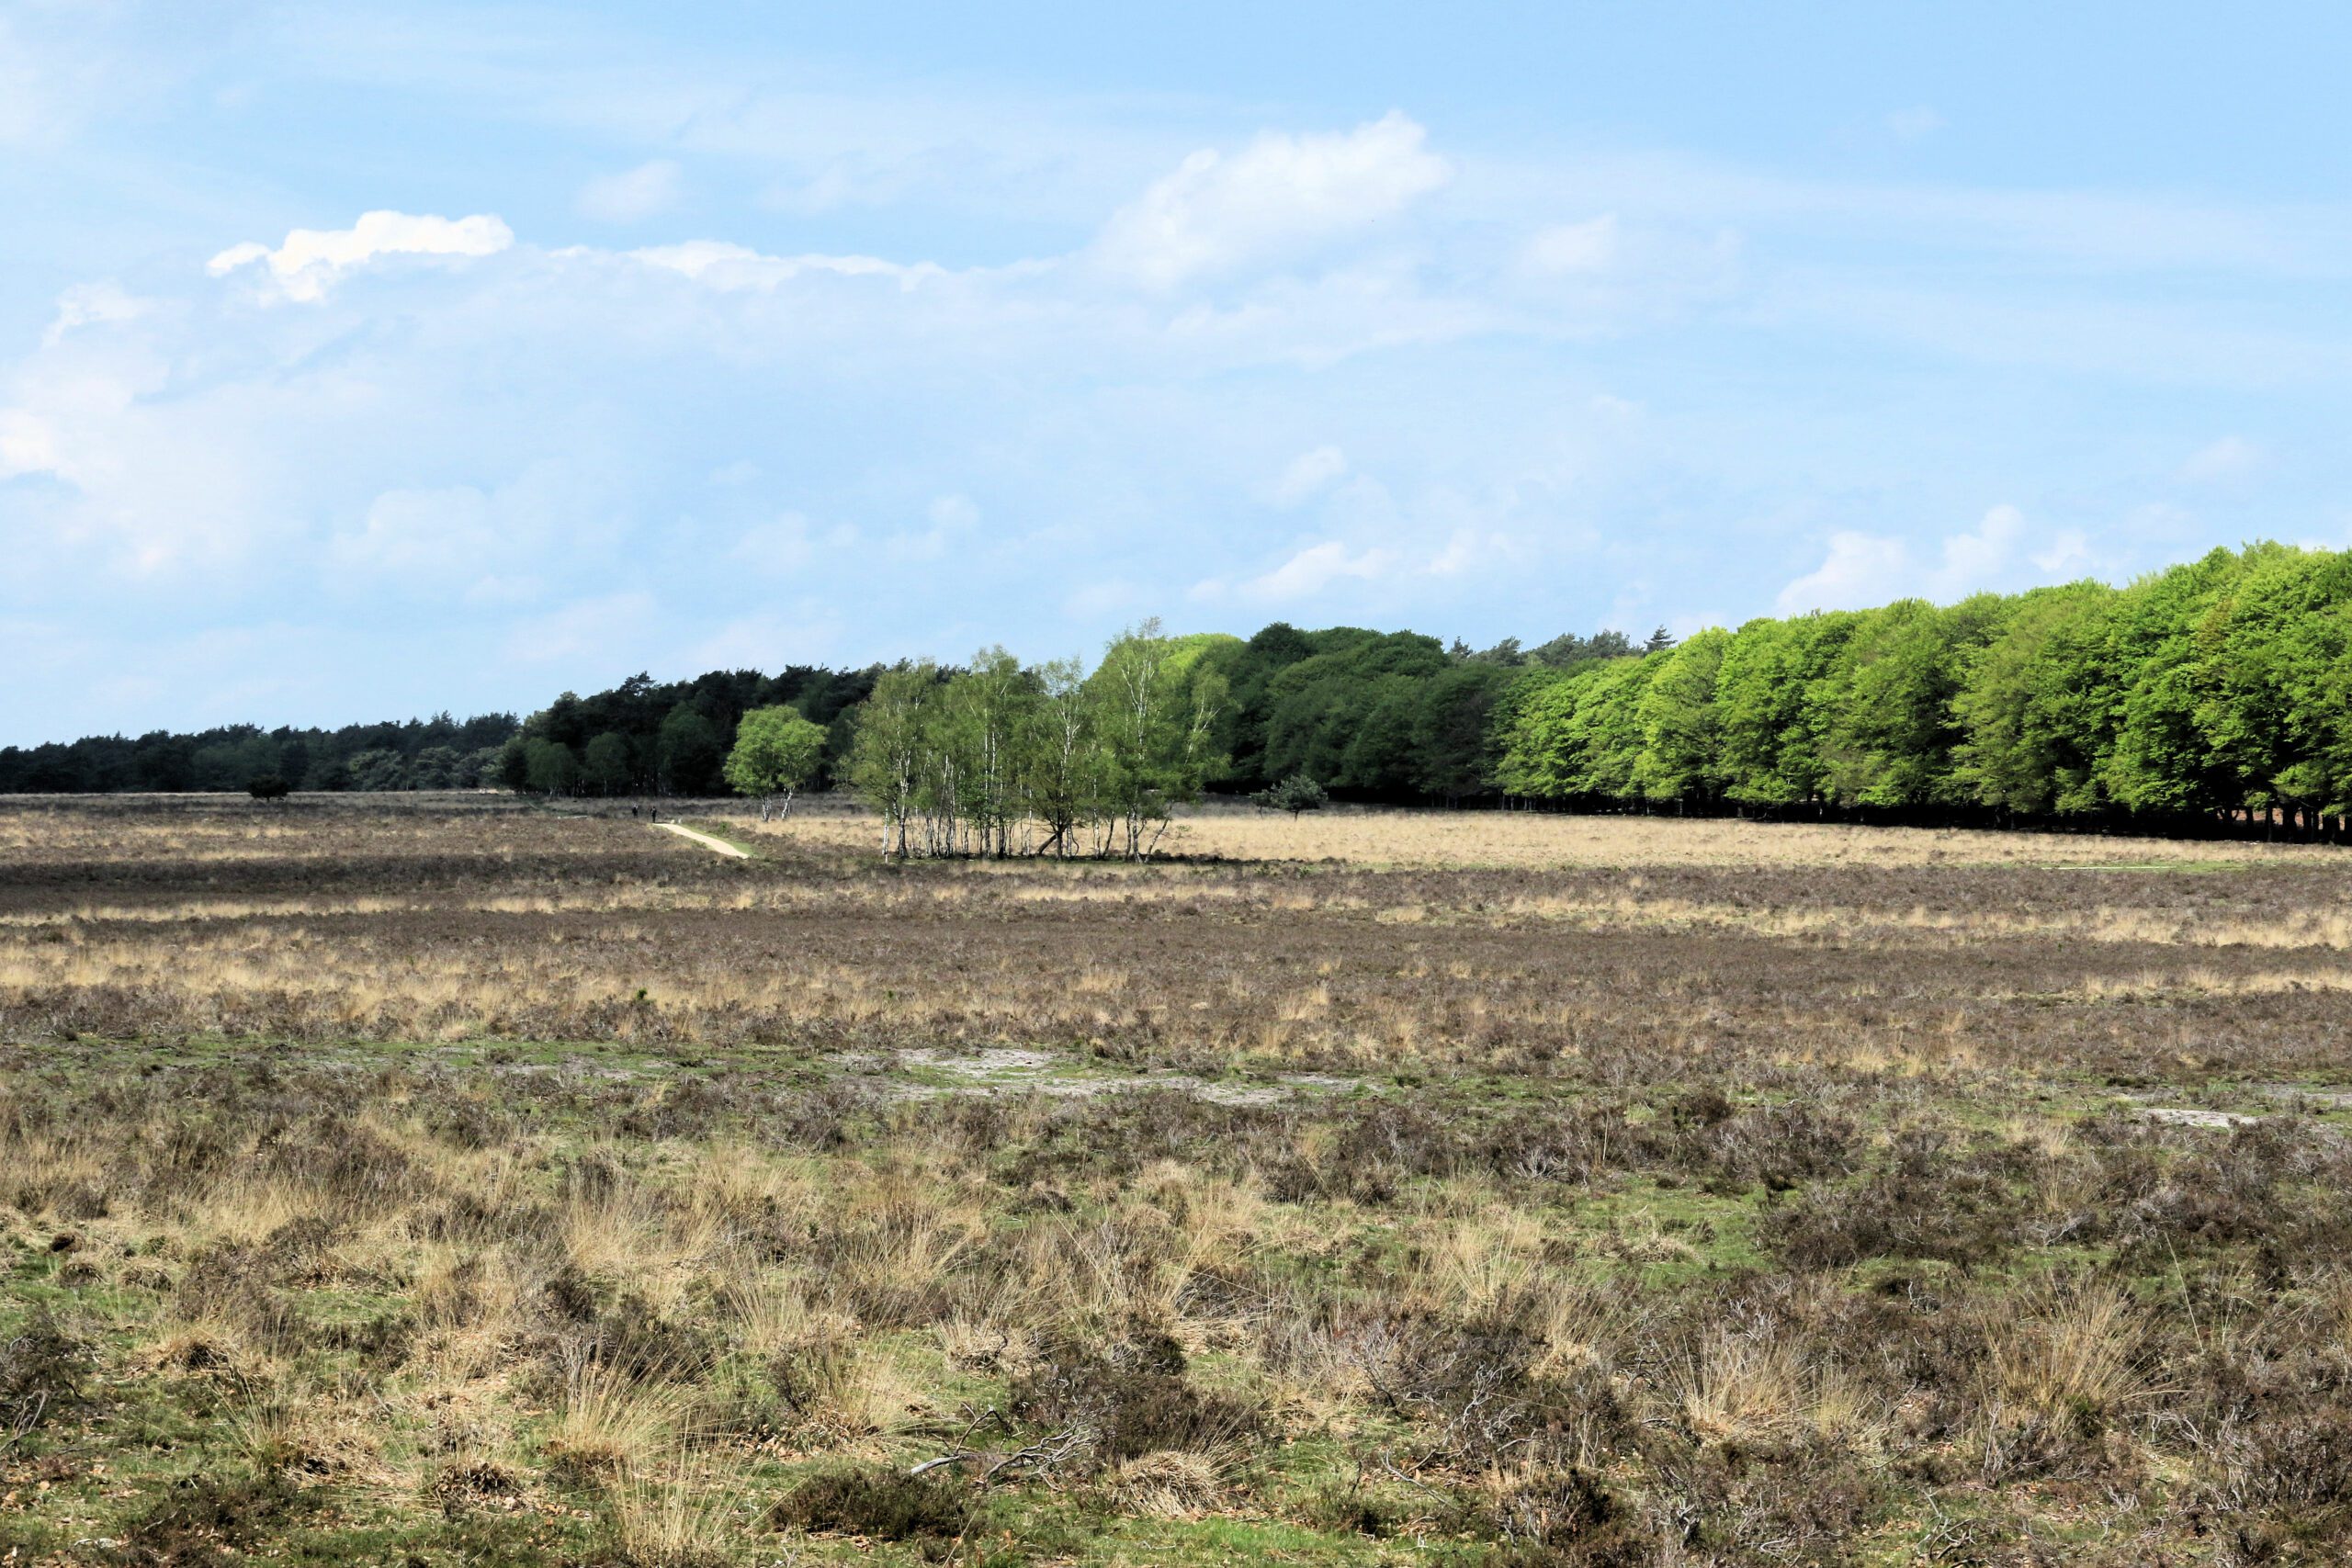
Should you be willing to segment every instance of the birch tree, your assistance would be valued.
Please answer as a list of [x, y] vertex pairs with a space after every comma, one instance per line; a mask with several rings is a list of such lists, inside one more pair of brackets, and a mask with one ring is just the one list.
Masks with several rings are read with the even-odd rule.
[[904, 859], [908, 852], [908, 817], [914, 807], [923, 762], [925, 706], [937, 682], [936, 669], [926, 660], [883, 673], [861, 709], [848, 759], [847, 775], [853, 789], [882, 816], [882, 850]]

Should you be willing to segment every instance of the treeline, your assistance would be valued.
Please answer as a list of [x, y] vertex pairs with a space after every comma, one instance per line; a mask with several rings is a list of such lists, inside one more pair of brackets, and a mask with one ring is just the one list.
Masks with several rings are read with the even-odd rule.
[[1227, 682], [1230, 698], [1215, 729], [1216, 749], [1228, 760], [1217, 788], [1252, 794], [1290, 777], [1308, 776], [1342, 797], [1363, 800], [1458, 802], [1496, 793], [1496, 722], [1509, 694], [1527, 683], [1668, 648], [1672, 642], [1662, 628], [1640, 645], [1616, 631], [1562, 636], [1527, 652], [1515, 638], [1481, 651], [1409, 632], [1386, 634], [1350, 627], [1306, 632], [1278, 622], [1244, 642], [1224, 637], [1205, 654], [1208, 668]]
[[1824, 613], [1702, 632], [1676, 648], [1517, 682], [1498, 699], [1491, 783], [1508, 795], [1551, 801], [1961, 821], [2074, 820], [2195, 832], [2237, 826], [2340, 838], [2352, 807], [2352, 554], [2264, 544], [2220, 551], [2120, 588], [2087, 581], [2010, 595], [1981, 594], [1943, 608], [1913, 599], [1862, 612]]
[[1155, 625], [1120, 637], [1091, 671], [1073, 660], [1027, 668], [991, 649], [966, 666], [720, 671], [666, 684], [642, 675], [585, 698], [568, 693], [519, 726], [507, 716], [301, 731], [240, 728], [0, 750], [0, 790], [240, 789], [270, 773], [303, 788], [420, 788], [483, 784], [564, 795], [721, 795], [745, 713], [800, 722], [790, 767], [741, 757], [732, 780], [755, 794], [848, 785], [882, 810], [893, 847], [949, 852], [1138, 851], [1171, 803], [1211, 791], [1247, 795], [1301, 779], [1354, 801], [1537, 802], [1571, 807], [1962, 822], [2072, 821], [2191, 832], [2250, 828], [2341, 837], [2352, 809], [2352, 555], [2257, 543], [2117, 587], [2087, 581], [1938, 606], [1919, 600], [1705, 630], [1677, 645], [1661, 631], [1639, 645], [1615, 631], [1477, 650], [1408, 632], [1270, 626], [1252, 637], [1163, 637]]
[[496, 784], [502, 749], [521, 727], [512, 714], [492, 714], [459, 720], [445, 713], [429, 719], [353, 725], [335, 729], [228, 726], [193, 733], [150, 732], [136, 739], [110, 735], [26, 748], [0, 748], [0, 794], [224, 791], [243, 792], [260, 780], [281, 779], [290, 789], [361, 791], [469, 788]]
[[[1181, 669], [1214, 675], [1222, 683], [1194, 746], [1197, 789], [1250, 794], [1290, 776], [1312, 776], [1349, 800], [1463, 800], [1493, 795], [1491, 728], [1497, 699], [1524, 673], [1566, 671], [1669, 645], [1662, 630], [1642, 645], [1615, 631], [1563, 635], [1529, 650], [1514, 638], [1481, 651], [1419, 635], [1344, 627], [1306, 632], [1278, 622], [1246, 641], [1222, 634], [1167, 638], [1156, 629], [1122, 637], [1113, 649], [1168, 644]], [[796, 666], [772, 677], [754, 671], [714, 671], [687, 682], [659, 683], [643, 674], [586, 697], [567, 692], [520, 727], [487, 777], [506, 787], [561, 796], [711, 795], [728, 793], [726, 762], [744, 714], [782, 707], [825, 729], [825, 740], [812, 774], [797, 786], [819, 791], [849, 784], [849, 757], [871, 697], [885, 686], [903, 695], [909, 682], [954, 688], [967, 675], [1004, 678], [1010, 655], [989, 649], [964, 667], [917, 662], [847, 671]], [[1049, 686], [1104, 679], [1070, 660], [1016, 670], [1015, 703], [1041, 700]], [[967, 835], [970, 819], [937, 805], [910, 804], [911, 842]]]
[[743, 714], [755, 709], [787, 705], [829, 731], [813, 787], [826, 787], [850, 739], [844, 716], [871, 693], [882, 668], [842, 671], [797, 665], [771, 677], [755, 671], [713, 671], [687, 682], [657, 682], [642, 672], [611, 689], [582, 697], [567, 691], [525, 723], [497, 758], [492, 783], [551, 795], [710, 796], [729, 793], [723, 768]]

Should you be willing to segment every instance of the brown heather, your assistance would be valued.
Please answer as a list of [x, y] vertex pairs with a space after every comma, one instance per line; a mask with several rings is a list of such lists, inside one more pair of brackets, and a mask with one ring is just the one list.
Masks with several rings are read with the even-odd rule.
[[1386, 813], [1186, 818], [1157, 864], [879, 862], [870, 821], [835, 808], [775, 825], [713, 817], [756, 856], [731, 862], [624, 817], [547, 815], [493, 796], [248, 803], [178, 798], [0, 804], [0, 1562], [94, 1563], [1330, 1562], [1679, 1564], [2333, 1562], [2352, 1544], [2352, 1151], [2343, 1040], [2352, 963], [2340, 852], [1645, 819]]

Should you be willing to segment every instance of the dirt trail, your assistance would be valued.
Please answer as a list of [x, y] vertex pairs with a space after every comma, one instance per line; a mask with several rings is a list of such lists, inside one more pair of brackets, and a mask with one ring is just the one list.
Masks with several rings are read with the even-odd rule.
[[673, 832], [721, 854], [732, 858], [750, 858], [746, 851], [712, 835], [673, 823], [663, 822], [653, 825]]

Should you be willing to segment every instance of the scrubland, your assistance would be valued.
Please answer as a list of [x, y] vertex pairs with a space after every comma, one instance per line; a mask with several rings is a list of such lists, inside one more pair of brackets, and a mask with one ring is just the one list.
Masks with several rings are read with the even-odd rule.
[[1180, 820], [1159, 863], [882, 863], [856, 816], [702, 819], [754, 852], [732, 862], [623, 817], [556, 817], [481, 796], [261, 806], [182, 798], [0, 805], [0, 1562], [146, 1564], [246, 1562], [659, 1565], [851, 1562], [2324, 1563], [2352, 1552], [2352, 1172], [2343, 1024], [2352, 956], [2341, 851], [1626, 818], [1377, 813]]

